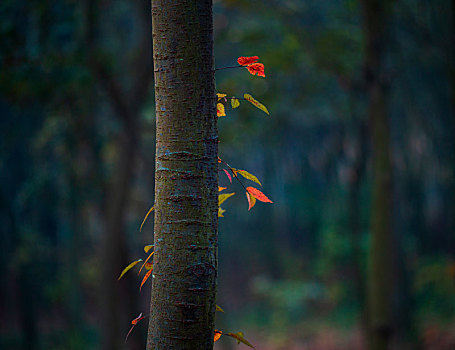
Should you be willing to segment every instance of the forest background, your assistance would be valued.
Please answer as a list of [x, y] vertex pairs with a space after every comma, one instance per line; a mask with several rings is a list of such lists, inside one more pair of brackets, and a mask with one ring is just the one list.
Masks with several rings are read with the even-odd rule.
[[[117, 283], [119, 272], [153, 240], [152, 220], [146, 223], [141, 234], [138, 230], [144, 216], [153, 203], [155, 126], [149, 1], [104, 0], [94, 1], [2, 0], [0, 7], [0, 349], [145, 349], [146, 324], [140, 324], [123, 344], [131, 319], [148, 310], [150, 287], [138, 288], [140, 281], [133, 273]], [[368, 253], [372, 173], [370, 139], [364, 78], [365, 37], [360, 2], [351, 0], [323, 1], [268, 1], [214, 0], [215, 66], [232, 66], [238, 57], [258, 55], [266, 68], [266, 78], [253, 77], [240, 70], [223, 70], [216, 73], [217, 91], [234, 95], [251, 93], [268, 107], [271, 117], [246, 104], [219, 119], [221, 158], [258, 176], [274, 205], [257, 205], [248, 213], [246, 199], [236, 195], [223, 206], [227, 211], [220, 220], [218, 304], [227, 312], [217, 315], [217, 328], [243, 331], [257, 349], [364, 349], [364, 316]], [[455, 342], [455, 75], [454, 71], [455, 6], [453, 1], [405, 1], [393, 2], [385, 24], [388, 42], [385, 59], [393, 170], [393, 277], [394, 345], [401, 349], [453, 349]], [[238, 347], [230, 338], [216, 342], [220, 350]], [[220, 185], [225, 186], [229, 180], [220, 172]]]

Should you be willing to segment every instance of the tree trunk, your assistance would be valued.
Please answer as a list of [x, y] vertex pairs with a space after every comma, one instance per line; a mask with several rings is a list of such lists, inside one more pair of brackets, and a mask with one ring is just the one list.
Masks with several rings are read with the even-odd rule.
[[213, 339], [217, 267], [217, 154], [218, 144], [214, 81], [212, 14], [212, 0], [193, 1], [187, 0], [153, 0], [152, 6], [154, 70], [155, 75], [156, 123], [155, 222], [155, 247], [153, 281], [147, 349], [190, 349], [201, 350], [213, 348]]
[[371, 350], [384, 350], [389, 348], [391, 332], [391, 301], [393, 258], [392, 209], [392, 168], [390, 156], [390, 137], [389, 122], [387, 112], [387, 100], [383, 66], [387, 39], [385, 31], [389, 2], [381, 0], [362, 0], [363, 8], [366, 49], [365, 67], [368, 98], [368, 115], [371, 129], [373, 166], [373, 180], [370, 237], [368, 284], [367, 296], [369, 323], [369, 344]]

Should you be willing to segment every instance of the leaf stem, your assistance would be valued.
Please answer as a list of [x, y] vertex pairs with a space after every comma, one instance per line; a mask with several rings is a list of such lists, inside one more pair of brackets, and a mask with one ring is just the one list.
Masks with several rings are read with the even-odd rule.
[[215, 68], [215, 71], [227, 69], [230, 69], [235, 68], [246, 67], [242, 65], [238, 65], [236, 66], [230, 66], [218, 68]]
[[245, 190], [245, 191], [249, 193], [249, 192], [246, 188], [242, 182], [238, 177], [236, 173], [230, 165], [219, 157], [218, 157], [221, 162], [225, 164], [229, 169], [232, 173], [232, 174], [237, 180]]

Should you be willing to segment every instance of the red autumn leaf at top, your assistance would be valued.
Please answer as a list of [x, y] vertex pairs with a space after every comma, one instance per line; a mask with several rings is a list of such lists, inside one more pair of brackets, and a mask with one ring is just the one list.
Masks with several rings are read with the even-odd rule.
[[263, 64], [259, 63], [256, 63], [249, 65], [246, 67], [250, 73], [250, 74], [255, 75], [257, 74], [259, 76], [265, 77], [264, 66]]
[[253, 187], [247, 187], [246, 190], [254, 197], [258, 200], [264, 202], [274, 203], [266, 196], [266, 195], [259, 190]]
[[239, 57], [238, 60], [237, 60], [240, 65], [249, 65], [254, 63], [258, 61], [259, 57], [257, 56], [253, 56], [249, 57]]

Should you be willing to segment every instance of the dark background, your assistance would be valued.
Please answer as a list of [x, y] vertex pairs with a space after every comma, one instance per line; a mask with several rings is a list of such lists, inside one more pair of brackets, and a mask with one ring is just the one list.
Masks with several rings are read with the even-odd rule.
[[[153, 204], [154, 174], [154, 108], [150, 10], [148, 1], [91, 0], [1, 0], [0, 7], [0, 349], [99, 349], [112, 330], [120, 334], [119, 349], [143, 349], [147, 320], [142, 322], [123, 345], [131, 320], [141, 312], [148, 314], [150, 283], [139, 292], [140, 277], [131, 272], [118, 283], [115, 279], [129, 262], [145, 256], [142, 247], [153, 242], [153, 218], [138, 232], [144, 215]], [[260, 179], [273, 204], [258, 203], [249, 213], [243, 189], [220, 173], [220, 185], [237, 194], [224, 203], [225, 217], [220, 219], [218, 304], [226, 311], [217, 315], [217, 329], [240, 332], [259, 349], [365, 349], [364, 294], [367, 272], [372, 168], [366, 92], [363, 82], [365, 38], [359, 2], [350, 0], [323, 1], [219, 0], [214, 2], [215, 67], [235, 66], [237, 57], [258, 55], [265, 66], [266, 78], [252, 76], [242, 68], [216, 72], [217, 91], [238, 96], [249, 93], [268, 107], [271, 117], [243, 101], [237, 110], [227, 109], [227, 116], [219, 119], [221, 157], [233, 167], [248, 170]], [[396, 349], [455, 349], [455, 146], [454, 3], [447, 0], [435, 1], [402, 0], [394, 2], [387, 20], [386, 72], [393, 169], [394, 282], [391, 288], [394, 308], [394, 345]], [[238, 347], [231, 338], [221, 338], [216, 347], [226, 349]]]

